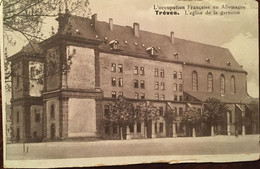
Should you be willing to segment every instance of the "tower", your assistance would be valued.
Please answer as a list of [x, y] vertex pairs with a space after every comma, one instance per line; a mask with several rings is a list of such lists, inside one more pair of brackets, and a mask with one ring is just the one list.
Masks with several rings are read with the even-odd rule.
[[11, 76], [12, 86], [11, 88], [12, 92], [11, 107], [11, 122], [12, 136], [11, 140], [15, 142], [23, 142], [40, 141], [42, 138], [42, 111], [43, 113], [42, 104], [42, 99], [41, 94], [43, 86], [42, 79], [43, 62], [42, 55], [42, 50], [40, 49], [36, 40], [32, 40], [16, 54], [8, 58], [11, 63]]

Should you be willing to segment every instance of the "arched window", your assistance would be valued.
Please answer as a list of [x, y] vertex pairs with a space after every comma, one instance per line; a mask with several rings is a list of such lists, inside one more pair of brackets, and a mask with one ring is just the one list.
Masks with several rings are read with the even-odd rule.
[[198, 89], [198, 75], [196, 71], [193, 71], [192, 74], [192, 89], [193, 91], [197, 91]]
[[213, 77], [212, 73], [208, 73], [207, 79], [208, 89], [207, 88], [208, 92], [213, 92]]
[[221, 74], [220, 79], [220, 93], [225, 93], [225, 78], [223, 74]]
[[231, 89], [231, 93], [235, 93], [236, 92], [235, 79], [235, 78], [232, 74], [231, 79], [230, 85]]

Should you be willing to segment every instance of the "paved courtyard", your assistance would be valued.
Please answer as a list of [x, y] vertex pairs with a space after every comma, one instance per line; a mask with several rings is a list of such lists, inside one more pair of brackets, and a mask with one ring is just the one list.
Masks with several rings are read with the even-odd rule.
[[237, 138], [234, 136], [223, 136], [187, 138], [164, 138], [132, 140], [112, 140], [104, 141], [82, 142], [55, 142], [33, 143], [26, 143], [25, 146], [28, 152], [24, 153], [23, 150], [23, 144], [7, 144], [7, 160], [17, 160], [28, 159], [32, 160], [37, 159], [51, 159], [74, 158], [101, 157], [131, 156], [161, 155], [201, 155], [224, 154], [242, 154], [259, 153], [259, 135], [249, 135], [247, 136], [240, 136]]

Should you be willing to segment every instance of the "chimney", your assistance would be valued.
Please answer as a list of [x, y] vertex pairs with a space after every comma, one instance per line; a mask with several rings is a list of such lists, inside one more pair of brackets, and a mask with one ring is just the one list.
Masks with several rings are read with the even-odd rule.
[[109, 27], [110, 31], [113, 31], [113, 19], [111, 18], [109, 18]]
[[93, 14], [92, 17], [92, 23], [95, 30], [96, 30], [97, 26], [97, 14]]
[[174, 33], [175, 32], [171, 31], [170, 36], [171, 43], [174, 44]]
[[133, 26], [134, 31], [134, 35], [135, 37], [139, 37], [139, 23], [134, 23]]

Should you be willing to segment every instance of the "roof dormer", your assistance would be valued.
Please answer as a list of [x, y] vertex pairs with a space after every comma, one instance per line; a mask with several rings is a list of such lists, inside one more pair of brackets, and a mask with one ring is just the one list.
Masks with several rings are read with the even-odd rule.
[[119, 41], [116, 39], [111, 41], [110, 40], [109, 44], [111, 48], [112, 49], [116, 50], [119, 49]]
[[146, 49], [147, 53], [148, 51], [151, 56], [157, 55], [155, 54], [158, 52], [156, 48], [152, 46], [151, 46]]

